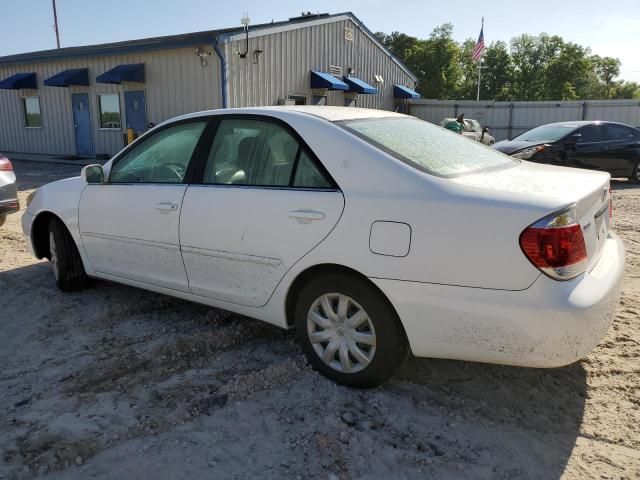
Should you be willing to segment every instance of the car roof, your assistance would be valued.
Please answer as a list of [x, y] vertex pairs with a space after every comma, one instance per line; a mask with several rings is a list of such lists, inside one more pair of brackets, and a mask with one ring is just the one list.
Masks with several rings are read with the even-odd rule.
[[393, 117], [397, 118], [408, 117], [405, 115], [393, 112], [374, 109], [350, 107], [327, 106], [292, 105], [290, 106], [277, 106], [234, 108], [212, 110], [197, 112], [185, 115], [172, 119], [171, 121], [202, 116], [229, 114], [237, 113], [252, 114], [260, 114], [281, 113], [285, 112], [311, 115], [332, 122], [372, 118], [384, 118]]
[[628, 125], [618, 122], [607, 121], [595, 120], [577, 120], [575, 121], [555, 122], [542, 125], [540, 126], [553, 126], [569, 128], [576, 128], [587, 125], [593, 125], [600, 124], [605, 125], [609, 124], [614, 125], [620, 125], [632, 128], [637, 128], [630, 125]]

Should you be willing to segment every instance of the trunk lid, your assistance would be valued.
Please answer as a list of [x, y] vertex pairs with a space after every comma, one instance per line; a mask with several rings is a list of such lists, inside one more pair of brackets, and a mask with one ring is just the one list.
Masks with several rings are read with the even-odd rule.
[[[538, 164], [522, 161], [517, 166], [496, 171], [483, 172], [456, 177], [451, 179], [455, 183], [469, 187], [481, 188], [510, 194], [521, 202], [547, 205], [550, 213], [572, 204], [576, 204], [579, 221], [581, 225], [588, 257], [587, 271], [591, 269], [597, 261], [608, 234], [610, 223], [609, 209], [610, 189], [610, 174], [580, 169]], [[528, 223], [534, 223], [539, 218], [531, 218]]]

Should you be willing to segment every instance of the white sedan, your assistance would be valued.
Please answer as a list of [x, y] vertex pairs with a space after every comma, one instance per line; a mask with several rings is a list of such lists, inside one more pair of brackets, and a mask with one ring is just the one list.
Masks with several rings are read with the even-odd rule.
[[373, 386], [392, 376], [409, 354], [533, 367], [555, 367], [572, 363], [590, 352], [605, 335], [615, 313], [624, 266], [624, 246], [610, 228], [609, 174], [537, 164], [511, 158], [413, 117], [368, 109], [294, 106], [210, 111], [178, 117], [152, 129], [105, 164], [85, 167], [81, 176], [44, 185], [31, 197], [22, 224], [35, 257], [50, 259], [58, 288], [67, 291], [85, 287], [89, 276], [109, 280], [229, 310], [286, 328], [293, 328], [312, 366], [335, 381], [355, 387]]

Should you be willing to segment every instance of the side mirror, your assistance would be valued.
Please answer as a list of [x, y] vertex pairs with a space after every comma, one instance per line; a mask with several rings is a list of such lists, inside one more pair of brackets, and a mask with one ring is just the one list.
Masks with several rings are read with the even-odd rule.
[[489, 129], [488, 127], [484, 127], [482, 131], [483, 134], [488, 133], [489, 133]]
[[565, 141], [566, 146], [571, 147], [575, 147], [577, 143], [578, 143], [582, 136], [582, 134], [577, 133], [579, 134], [573, 134], [568, 137]]
[[83, 167], [81, 171], [81, 177], [89, 184], [100, 184], [104, 183], [104, 172], [101, 165], [97, 164], [94, 164]]

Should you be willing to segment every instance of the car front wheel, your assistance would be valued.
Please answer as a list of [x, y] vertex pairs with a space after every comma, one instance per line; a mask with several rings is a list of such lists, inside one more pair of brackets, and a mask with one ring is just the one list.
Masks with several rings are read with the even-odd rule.
[[341, 384], [358, 388], [365, 388], [379, 385], [389, 378], [400, 368], [407, 356], [408, 346], [406, 337], [396, 313], [379, 291], [357, 276], [338, 274], [326, 274], [311, 280], [302, 290], [298, 299], [295, 314], [298, 340], [313, 367], [327, 377]]
[[63, 291], [71, 291], [81, 289], [87, 286], [88, 280], [82, 262], [81, 258], [74, 241], [64, 224], [59, 219], [52, 219], [49, 226], [49, 247], [50, 259], [57, 287]]

